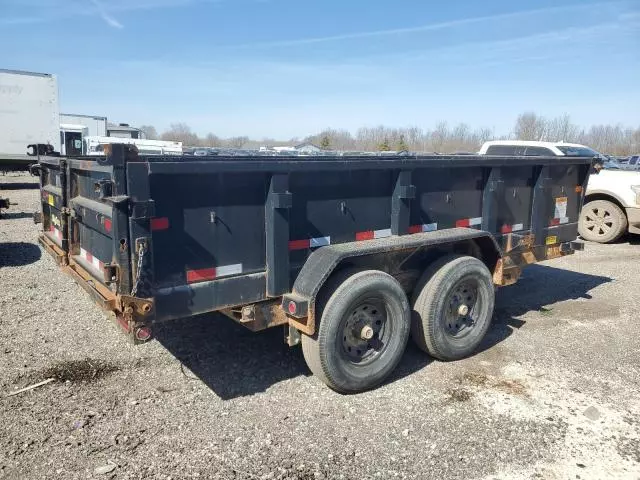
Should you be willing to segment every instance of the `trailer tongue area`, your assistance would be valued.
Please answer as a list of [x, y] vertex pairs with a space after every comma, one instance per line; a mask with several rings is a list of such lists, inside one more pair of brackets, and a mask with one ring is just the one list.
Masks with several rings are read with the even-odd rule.
[[495, 287], [516, 283], [525, 265], [574, 253], [582, 244], [576, 241], [578, 218], [593, 159], [577, 157], [517, 157], [418, 155], [265, 157], [261, 155], [199, 157], [141, 156], [132, 145], [108, 145], [104, 157], [40, 157], [36, 170], [40, 177], [43, 230], [39, 238], [41, 244], [74, 279], [111, 315], [135, 343], [150, 340], [154, 324], [218, 310], [254, 331], [283, 324], [288, 345], [301, 343], [306, 361], [313, 373], [335, 390], [346, 393], [370, 389], [383, 382], [399, 361], [409, 336], [428, 354], [445, 361], [471, 355], [491, 324]]

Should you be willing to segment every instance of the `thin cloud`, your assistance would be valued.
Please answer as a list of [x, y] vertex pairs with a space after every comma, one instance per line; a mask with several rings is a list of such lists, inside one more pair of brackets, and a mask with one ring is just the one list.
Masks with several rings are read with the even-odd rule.
[[328, 36], [246, 44], [231, 46], [231, 48], [262, 48], [296, 46], [343, 41], [348, 40], [370, 38], [374, 37], [395, 36], [441, 30], [473, 24], [482, 23], [490, 21], [515, 19], [540, 14], [555, 14], [569, 11], [586, 10], [601, 7], [609, 7], [622, 4], [624, 2], [608, 2], [604, 3], [578, 4], [537, 9], [469, 18], [429, 24], [419, 26], [350, 33]]
[[96, 7], [97, 12], [102, 19], [112, 28], [120, 29], [125, 28], [120, 22], [110, 15], [106, 11], [101, 3], [97, 0], [90, 0], [92, 4]]

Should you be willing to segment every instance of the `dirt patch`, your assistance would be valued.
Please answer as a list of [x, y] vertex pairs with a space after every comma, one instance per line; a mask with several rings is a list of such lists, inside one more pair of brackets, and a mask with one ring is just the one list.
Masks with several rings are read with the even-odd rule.
[[499, 380], [483, 373], [473, 372], [467, 372], [458, 379], [458, 382], [463, 385], [468, 385], [480, 388], [489, 388], [501, 391], [512, 395], [523, 396], [528, 396], [526, 388], [522, 383], [516, 380]]
[[491, 384], [491, 387], [504, 392], [512, 395], [523, 396], [528, 396], [525, 386], [521, 383], [515, 380], [502, 380], [495, 383]]
[[459, 382], [473, 385], [478, 387], [487, 385], [489, 383], [489, 379], [487, 375], [482, 373], [466, 372], [462, 377]]
[[640, 463], [640, 439], [634, 438], [623, 437], [618, 440], [616, 447], [617, 452], [622, 458], [634, 461]]
[[35, 377], [42, 379], [54, 378], [59, 381], [84, 382], [92, 382], [120, 370], [120, 366], [102, 360], [86, 358], [82, 360], [73, 360], [60, 362], [36, 373]]
[[461, 388], [455, 388], [447, 391], [448, 398], [446, 403], [459, 402], [464, 402], [468, 401], [472, 398], [473, 394], [469, 391]]

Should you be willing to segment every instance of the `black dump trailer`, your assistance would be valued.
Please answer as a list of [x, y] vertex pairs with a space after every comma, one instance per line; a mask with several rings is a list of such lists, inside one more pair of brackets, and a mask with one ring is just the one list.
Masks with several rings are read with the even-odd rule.
[[37, 216], [44, 226], [39, 242], [116, 320], [135, 342], [150, 340], [155, 323], [216, 311], [221, 312], [253, 331], [284, 325], [286, 342], [301, 345], [310, 370], [338, 392], [357, 392], [379, 385], [398, 364], [410, 335], [427, 354], [442, 360], [455, 360], [472, 354], [489, 328], [493, 312], [495, 287], [516, 283], [525, 265], [573, 253], [583, 245], [576, 241], [579, 214], [593, 159], [574, 157], [516, 157], [417, 155], [273, 157], [260, 156], [168, 157], [139, 156], [134, 146], [112, 145], [103, 157], [40, 157], [37, 168], [41, 184], [42, 214]]

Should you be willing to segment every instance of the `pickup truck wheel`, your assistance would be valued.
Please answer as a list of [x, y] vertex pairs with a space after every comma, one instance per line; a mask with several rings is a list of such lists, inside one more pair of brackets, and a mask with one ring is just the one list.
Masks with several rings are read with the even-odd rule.
[[627, 219], [625, 214], [619, 206], [612, 202], [605, 200], [595, 200], [585, 204], [582, 209], [579, 220], [578, 230], [580, 235], [586, 240], [602, 243], [608, 243], [613, 242], [620, 238], [625, 232], [627, 228]]
[[398, 281], [384, 272], [371, 270], [361, 271], [349, 269], [333, 276], [326, 284], [318, 298], [316, 314], [321, 321], [314, 337], [302, 335], [302, 347], [305, 360], [311, 371], [331, 388], [341, 393], [355, 393], [370, 389], [380, 384], [394, 370], [401, 358], [407, 343], [410, 329], [410, 309], [408, 300]]
[[412, 328], [412, 338], [421, 349], [440, 360], [455, 360], [466, 357], [473, 353], [485, 335], [490, 325], [493, 313], [495, 296], [491, 273], [481, 261], [473, 257], [457, 255], [448, 255], [437, 260], [425, 271], [418, 283], [413, 295]]

